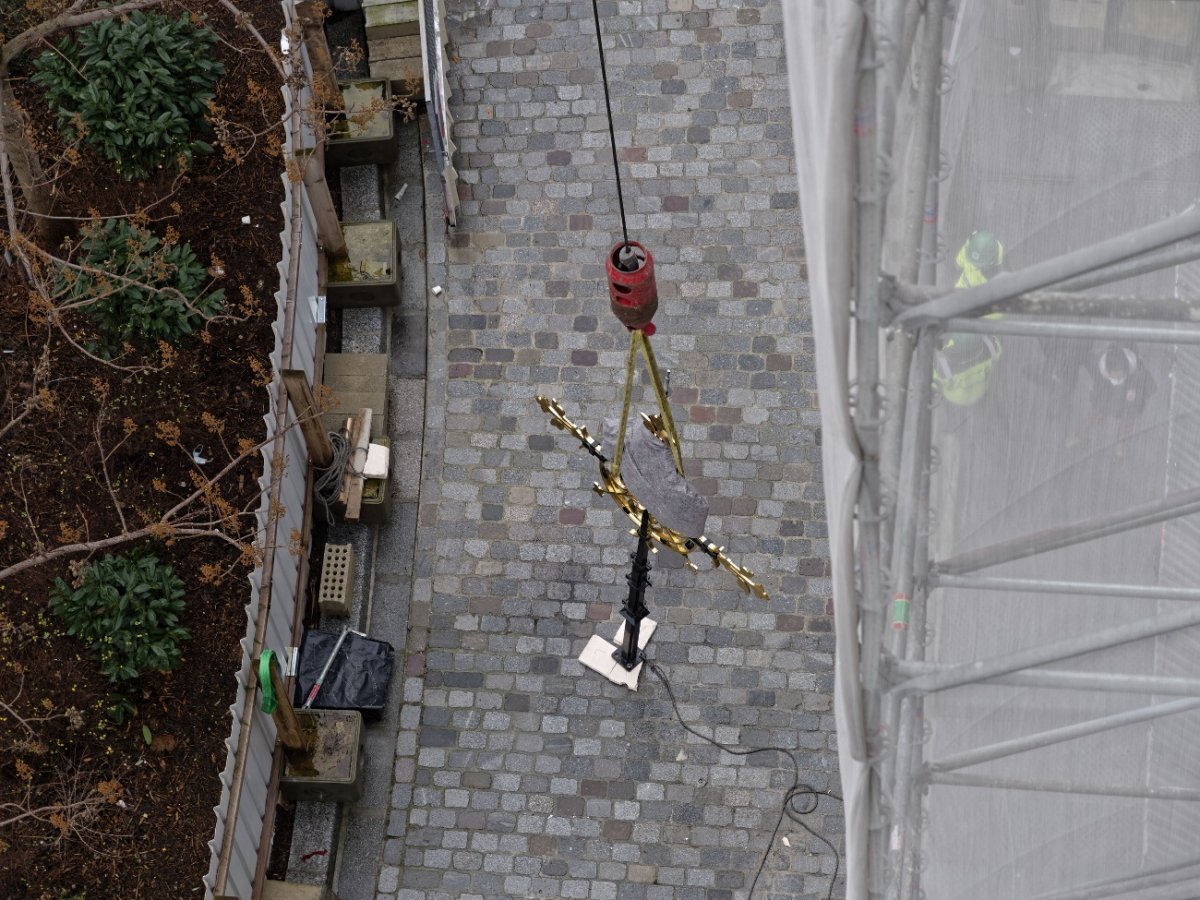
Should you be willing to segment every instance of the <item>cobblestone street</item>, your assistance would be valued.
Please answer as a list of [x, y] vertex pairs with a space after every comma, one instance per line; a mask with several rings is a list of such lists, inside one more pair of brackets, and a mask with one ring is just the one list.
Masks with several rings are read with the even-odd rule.
[[[457, 159], [463, 191], [458, 227], [428, 247], [429, 280], [445, 291], [430, 299], [428, 388], [416, 559], [393, 795], [376, 897], [403, 900], [519, 897], [661, 900], [730, 900], [747, 895], [795, 774], [781, 753], [734, 757], [683, 731], [662, 683], [648, 670], [635, 694], [585, 669], [576, 659], [590, 635], [614, 636], [634, 539], [612, 502], [591, 493], [596, 467], [569, 436], [552, 429], [533, 398], [549, 393], [594, 434], [619, 411], [628, 337], [608, 308], [602, 257], [621, 234], [591, 3], [578, 0], [448, 0]], [[833, 642], [813, 351], [796, 189], [779, 5], [769, 0], [600, 0], [629, 232], [654, 252], [661, 303], [654, 342], [660, 365], [671, 371], [671, 398], [692, 480], [711, 500], [708, 535], [757, 574], [772, 596], [768, 603], [742, 593], [729, 573], [658, 554], [646, 599], [659, 626], [647, 653], [666, 670], [685, 721], [725, 743], [798, 749], [802, 783], [838, 790], [831, 695]], [[836, 864], [831, 850], [785, 818], [753, 897], [825, 898]], [[825, 797], [806, 822], [841, 847], [841, 804]], [[435, 178], [426, 178], [429, 216], [441, 216]], [[635, 389], [637, 410], [653, 411], [653, 393]]]

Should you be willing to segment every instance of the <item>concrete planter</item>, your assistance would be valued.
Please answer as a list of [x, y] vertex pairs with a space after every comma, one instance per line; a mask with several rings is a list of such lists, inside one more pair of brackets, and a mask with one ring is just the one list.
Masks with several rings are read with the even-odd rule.
[[293, 800], [311, 800], [331, 802], [354, 802], [362, 795], [365, 767], [362, 744], [362, 716], [356, 710], [297, 710], [305, 736], [312, 748], [306, 758], [286, 758], [280, 785], [283, 795]]
[[343, 222], [342, 227], [348, 250], [347, 258], [330, 260], [327, 281], [327, 298], [332, 307], [388, 307], [397, 305], [400, 301], [401, 274], [399, 264], [400, 247], [394, 222], [389, 220], [369, 222]]
[[388, 165], [395, 160], [397, 153], [397, 135], [394, 125], [391, 87], [386, 79], [339, 82], [345, 110], [330, 123], [326, 159], [327, 164], [334, 167], [371, 164]]

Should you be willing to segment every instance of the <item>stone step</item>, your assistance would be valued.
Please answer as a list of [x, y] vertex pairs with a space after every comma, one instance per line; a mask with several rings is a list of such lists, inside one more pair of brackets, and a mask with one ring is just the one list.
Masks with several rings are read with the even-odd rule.
[[387, 433], [388, 355], [381, 353], [346, 353], [342, 354], [326, 354], [324, 363], [323, 383], [333, 394], [331, 409], [321, 417], [328, 430], [335, 431], [340, 429], [345, 418], [364, 406], [372, 409], [371, 438], [377, 438]]
[[417, 0], [404, 0], [397, 2], [368, 6], [363, 8], [368, 46], [375, 40], [411, 35], [419, 35], [420, 29]]
[[313, 885], [266, 880], [264, 884], [262, 900], [331, 900], [331, 894], [325, 885]]
[[365, 407], [372, 409], [371, 439], [373, 440], [385, 435], [387, 431], [386, 408], [386, 394], [382, 392], [360, 393], [338, 391], [334, 386], [333, 410], [322, 415], [322, 421], [329, 432], [337, 432], [343, 428], [347, 417], [354, 415], [358, 409]]
[[423, 87], [422, 59], [418, 56], [404, 59], [391, 59], [379, 61], [372, 60], [370, 64], [370, 73], [372, 78], [387, 79], [392, 83], [393, 96], [398, 96], [409, 92], [420, 93]]
[[325, 383], [329, 382], [330, 376], [357, 375], [372, 375], [380, 379], [381, 386], [386, 379], [388, 371], [388, 355], [383, 353], [330, 353], [325, 355], [323, 372]]
[[340, 396], [344, 396], [348, 393], [372, 393], [381, 392], [386, 389], [386, 375], [380, 376], [373, 374], [360, 374], [356, 375], [325, 376], [325, 385]]
[[370, 58], [372, 62], [396, 59], [402, 59], [415, 58], [419, 61], [421, 57], [421, 39], [420, 34], [369, 41]]

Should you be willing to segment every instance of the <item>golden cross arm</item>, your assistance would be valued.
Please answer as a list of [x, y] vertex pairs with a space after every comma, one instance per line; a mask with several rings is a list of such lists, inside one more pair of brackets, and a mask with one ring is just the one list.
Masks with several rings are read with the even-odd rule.
[[[558, 401], [538, 395], [537, 400], [542, 409], [550, 416], [551, 424], [575, 437], [581, 444], [599, 462], [600, 480], [592, 487], [597, 494], [609, 496], [636, 526], [640, 525], [645, 508], [629, 490], [617, 473], [611, 470], [599, 444], [592, 439], [586, 427], [578, 425], [568, 418]], [[676, 552], [685, 558], [689, 567], [696, 571], [696, 566], [691, 562], [690, 552], [700, 550], [712, 560], [714, 567], [722, 567], [734, 576], [742, 590], [763, 600], [769, 600], [769, 596], [762, 584], [756, 581], [754, 573], [749, 569], [736, 563], [725, 554], [723, 547], [719, 547], [704, 536], [695, 537], [683, 535], [660, 523], [651, 512], [649, 516], [649, 536], [656, 544]], [[663, 422], [656, 417], [647, 417], [647, 422], [653, 430], [656, 425], [662, 428]]]

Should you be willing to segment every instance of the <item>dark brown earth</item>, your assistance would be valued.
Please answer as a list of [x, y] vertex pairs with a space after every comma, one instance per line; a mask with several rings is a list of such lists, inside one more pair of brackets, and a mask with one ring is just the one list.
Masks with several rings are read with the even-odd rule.
[[[166, 369], [136, 375], [88, 359], [59, 336], [51, 341], [52, 392], [40, 408], [0, 440], [0, 570], [31, 556], [39, 542], [47, 548], [121, 533], [120, 517], [106, 488], [96, 430], [111, 453], [107, 468], [128, 523], [156, 517], [192, 488], [191, 447], [203, 446], [209, 474], [230, 459], [240, 441], [260, 441], [268, 399], [262, 383], [271, 348], [282, 201], [278, 76], [254, 40], [217, 1], [186, 0], [223, 37], [216, 51], [227, 68], [215, 100], [231, 123], [228, 154], [220, 147], [183, 176], [171, 172], [142, 183], [126, 183], [101, 159], [90, 153], [59, 171], [57, 216], [122, 215], [148, 209], [149, 227], [161, 235], [170, 225], [220, 276], [232, 320], [209, 324], [205, 336], [185, 340]], [[138, 710], [118, 725], [105, 714], [111, 688], [88, 651], [46, 608], [50, 588], [83, 555], [52, 561], [0, 580], [0, 818], [0, 898], [200, 897], [213, 832], [237, 669], [246, 622], [249, 562], [232, 544], [212, 538], [179, 539], [153, 544], [188, 587], [183, 664], [171, 672], [145, 674], [129, 691]], [[29, 316], [28, 292], [15, 267], [0, 263], [0, 351], [0, 390], [22, 387], [47, 331]], [[24, 62], [15, 68], [14, 88], [32, 118], [47, 161], [61, 160], [64, 149]], [[222, 480], [222, 498], [237, 508], [255, 509], [259, 461], [255, 454]], [[281, 21], [276, 2], [250, 0], [240, 3], [270, 40], [277, 40]], [[68, 811], [52, 808], [91, 797], [92, 803]], [[32, 807], [39, 815], [10, 821]], [[229, 573], [214, 584], [213, 571]]]

